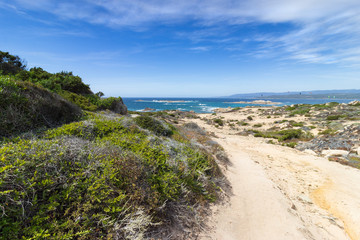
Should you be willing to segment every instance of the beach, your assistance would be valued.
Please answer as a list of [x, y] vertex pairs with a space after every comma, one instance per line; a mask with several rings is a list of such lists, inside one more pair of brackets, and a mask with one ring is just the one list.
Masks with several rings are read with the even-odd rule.
[[[359, 169], [334, 161], [330, 161], [332, 156], [325, 156], [315, 150], [303, 151], [278, 143], [276, 139], [270, 139], [244, 134], [250, 129], [256, 128], [264, 131], [277, 125], [281, 128], [288, 128], [289, 121], [283, 121], [290, 118], [293, 122], [302, 122], [303, 125], [314, 124], [309, 115], [297, 115], [289, 117], [289, 113], [281, 115], [269, 115], [263, 113], [274, 111], [275, 107], [249, 107], [234, 111], [220, 111], [215, 114], [198, 114], [196, 118], [183, 120], [187, 122], [195, 122], [213, 136], [213, 140], [218, 142], [225, 150], [230, 160], [230, 164], [222, 167], [225, 175], [230, 183], [232, 190], [226, 194], [226, 200], [221, 204], [213, 204], [212, 213], [208, 220], [206, 231], [201, 234], [201, 239], [327, 239], [360, 239], [360, 231], [358, 227], [360, 220], [360, 173]], [[350, 126], [358, 124], [358, 120], [342, 120], [341, 125]], [[309, 131], [316, 137], [323, 129], [317, 126]], [[214, 122], [214, 118], [223, 120], [223, 127]], [[338, 110], [344, 106], [339, 105], [334, 108]]]

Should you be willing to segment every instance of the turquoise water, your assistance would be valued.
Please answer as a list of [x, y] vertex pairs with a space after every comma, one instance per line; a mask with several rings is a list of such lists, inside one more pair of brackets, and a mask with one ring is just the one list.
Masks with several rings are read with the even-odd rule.
[[[152, 111], [170, 110], [193, 111], [197, 113], [211, 113], [214, 109], [219, 108], [235, 107], [256, 106], [266, 106], [264, 105], [234, 104], [230, 102], [246, 101], [263, 100], [261, 99], [251, 99], [217, 98], [123, 98], [124, 102], [127, 106], [129, 111], [142, 111], [146, 108], [155, 109]], [[348, 99], [272, 99], [269, 101], [276, 102], [280, 102], [281, 104], [276, 106], [288, 105], [297, 104], [320, 104], [335, 101], [341, 103], [347, 103], [354, 100]], [[167, 101], [180, 101], [178, 102], [165, 102]]]

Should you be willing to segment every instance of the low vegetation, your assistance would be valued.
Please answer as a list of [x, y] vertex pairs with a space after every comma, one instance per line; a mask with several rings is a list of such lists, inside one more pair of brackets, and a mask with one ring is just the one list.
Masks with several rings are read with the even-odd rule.
[[8, 77], [19, 82], [31, 83], [46, 89], [52, 92], [60, 95], [67, 100], [75, 104], [84, 110], [92, 111], [108, 109], [119, 113], [126, 114], [125, 109], [119, 109], [118, 105], [123, 105], [122, 99], [113, 97], [107, 98], [102, 98], [104, 94], [101, 92], [94, 94], [88, 85], [84, 83], [80, 77], [75, 75], [71, 72], [64, 71], [57, 73], [50, 73], [39, 67], [34, 67], [28, 70], [27, 70], [23, 60], [17, 56], [12, 55], [7, 52], [0, 51], [0, 75]]
[[223, 119], [217, 118], [213, 120], [215, 124], [217, 124], [219, 126], [224, 126], [224, 121], [222, 120]]
[[270, 132], [264, 132], [256, 131], [255, 135], [253, 136], [257, 137], [272, 138], [276, 139], [280, 141], [292, 140], [293, 139], [307, 138], [306, 134], [300, 129], [285, 129], [287, 130], [283, 130], [274, 132], [268, 131]]
[[8, 53], [0, 52], [0, 56], [9, 56], [0, 58], [0, 100], [0, 239], [167, 239], [171, 237], [178, 239], [188, 239], [192, 233], [184, 230], [191, 228], [194, 233], [198, 230], [207, 205], [218, 198], [223, 177], [217, 163], [219, 161], [227, 162], [227, 158], [222, 149], [216, 142], [210, 140], [205, 132], [195, 124], [187, 124], [178, 128], [168, 123], [178, 119], [178, 113], [168, 113], [141, 114], [134, 118], [113, 113], [109, 111], [97, 113], [87, 111], [104, 110], [123, 111], [121, 98], [102, 98], [102, 93], [93, 94], [88, 85], [84, 84], [80, 78], [68, 72], [51, 74], [37, 67], [26, 71], [25, 64], [18, 67], [12, 65], [23, 62], [17, 57], [13, 58]]
[[77, 238], [86, 239], [112, 238], [117, 239], [135, 239], [149, 234], [149, 230], [166, 225], [179, 225], [186, 224], [179, 219], [196, 214], [196, 208], [216, 199], [216, 189], [215, 178], [222, 176], [212, 155], [192, 144], [187, 137], [173, 128], [172, 133], [164, 131], [166, 124], [154, 119], [152, 120], [159, 126], [149, 129], [149, 116], [136, 118], [93, 115], [86, 120], [72, 123], [44, 132], [41, 138], [30, 140], [18, 140], [3, 144], [0, 149], [0, 199], [2, 214], [0, 221], [0, 230], [4, 239], [42, 239], [46, 238], [65, 239]]
[[0, 137], [8, 137], [12, 135], [44, 127], [53, 127], [63, 123], [67, 123], [78, 119], [81, 117], [82, 113], [79, 107], [67, 101], [58, 95], [51, 92], [43, 88], [28, 82], [16, 81], [10, 77], [4, 76], [0, 76]]

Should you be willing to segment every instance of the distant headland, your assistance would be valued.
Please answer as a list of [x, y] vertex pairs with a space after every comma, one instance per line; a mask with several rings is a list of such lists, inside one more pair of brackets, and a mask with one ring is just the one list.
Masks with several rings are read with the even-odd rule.
[[223, 103], [239, 104], [252, 104], [257, 105], [255, 104], [268, 105], [278, 105], [283, 103], [279, 102], [273, 102], [269, 100], [255, 100], [253, 101], [245, 101], [229, 102], [225, 102]]
[[220, 97], [223, 98], [231, 98], [260, 99], [258, 98], [267, 99], [360, 99], [360, 89], [345, 89], [343, 90], [322, 90], [300, 91], [278, 92], [279, 93], [273, 92], [264, 92], [252, 93], [236, 94], [228, 96]]

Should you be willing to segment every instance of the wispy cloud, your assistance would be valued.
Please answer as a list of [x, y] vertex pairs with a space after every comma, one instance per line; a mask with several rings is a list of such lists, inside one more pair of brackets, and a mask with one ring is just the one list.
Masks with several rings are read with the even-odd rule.
[[198, 52], [205, 52], [210, 50], [210, 47], [204, 46], [200, 46], [196, 47], [190, 48], [190, 50]]
[[196, 20], [208, 25], [223, 22], [230, 24], [242, 24], [248, 22], [257, 21], [278, 23], [290, 21], [297, 22], [311, 22], [318, 19], [324, 18], [351, 9], [358, 9], [360, 5], [359, 0], [296, 0], [292, 1], [284, 0], [245, 0], [241, 1], [227, 0], [185, 0], [181, 1], [173, 0], [104, 0], [100, 1], [96, 0], [83, 0], [75, 1], [65, 0], [61, 1], [51, 0], [13, 0], [18, 6], [26, 9], [41, 10], [50, 12], [62, 18], [86, 20], [85, 21], [113, 26], [132, 26], [151, 23], [168, 22], [173, 22], [187, 20]]
[[280, 53], [287, 53], [287, 58], [309, 63], [324, 63], [326, 64], [337, 63], [345, 65], [353, 64], [355, 62], [359, 63], [360, 49], [360, 25], [358, 24], [360, 21], [360, 17], [359, 12], [351, 10], [347, 12], [340, 13], [312, 22], [306, 22], [301, 24], [291, 32], [276, 36], [269, 34], [263, 36], [262, 41], [263, 41], [262, 48], [270, 50]]
[[196, 43], [209, 40], [223, 44], [225, 48], [233, 50], [240, 49], [238, 39], [226, 31], [234, 27], [249, 23], [264, 24], [290, 23], [293, 27], [285, 32], [264, 34], [259, 42], [259, 36], [249, 37], [250, 41], [257, 43], [253, 53], [257, 57], [280, 54], [282, 58], [309, 63], [332, 63], [359, 64], [360, 34], [360, 0], [244, 0], [240, 1], [230, 0], [124, 0], [81, 0], [75, 1], [65, 0], [61, 1], [51, 0], [14, 0], [12, 5], [6, 4], [4, 0], [0, 0], [0, 7], [12, 7], [18, 11], [24, 11], [28, 9], [38, 11], [45, 11], [65, 20], [76, 20], [118, 28], [126, 27], [137, 28], [144, 28], [159, 24], [191, 23], [196, 26], [192, 32], [182, 33], [177, 33], [177, 37], [185, 37]]

